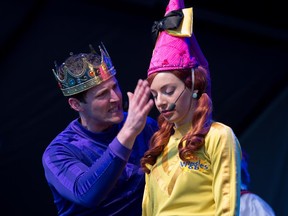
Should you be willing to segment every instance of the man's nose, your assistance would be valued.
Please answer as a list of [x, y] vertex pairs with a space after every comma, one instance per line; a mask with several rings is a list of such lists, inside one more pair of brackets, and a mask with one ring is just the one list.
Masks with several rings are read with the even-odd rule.
[[113, 89], [112, 88], [110, 92], [111, 100], [114, 101], [119, 101], [120, 100], [119, 91]]

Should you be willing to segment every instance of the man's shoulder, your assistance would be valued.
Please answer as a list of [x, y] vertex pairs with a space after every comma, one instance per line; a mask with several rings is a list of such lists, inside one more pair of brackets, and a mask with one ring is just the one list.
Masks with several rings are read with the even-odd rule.
[[153, 118], [149, 116], [147, 116], [147, 124], [150, 124], [157, 125], [157, 121]]

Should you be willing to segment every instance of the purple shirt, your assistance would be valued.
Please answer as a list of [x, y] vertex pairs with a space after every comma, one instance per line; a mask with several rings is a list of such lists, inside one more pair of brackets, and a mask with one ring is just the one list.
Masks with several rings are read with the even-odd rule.
[[[142, 132], [137, 136], [133, 149], [130, 150], [121, 145], [116, 137], [124, 122], [114, 126], [105, 132], [95, 133], [88, 131], [79, 123], [78, 119], [71, 122], [66, 129], [59, 134], [49, 145], [44, 152], [42, 160], [46, 178], [54, 198], [54, 202], [57, 206], [58, 214], [62, 216], [67, 215], [123, 215], [127, 216], [132, 215], [141, 215], [141, 206], [145, 180], [144, 175], [140, 168], [140, 159], [148, 148], [149, 141], [152, 135], [157, 129], [157, 122], [148, 116], [146, 125]], [[125, 119], [127, 115], [125, 112]]]

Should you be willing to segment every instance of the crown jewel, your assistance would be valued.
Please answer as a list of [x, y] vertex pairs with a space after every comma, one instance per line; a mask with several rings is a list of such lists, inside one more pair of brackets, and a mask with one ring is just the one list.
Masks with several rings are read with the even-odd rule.
[[113, 65], [110, 57], [108, 53], [103, 44], [99, 48], [101, 55], [97, 54], [91, 45], [90, 46], [91, 52], [87, 54], [88, 53], [82, 53], [70, 56], [66, 61], [59, 66], [55, 65], [55, 71], [53, 68], [52, 70], [55, 76], [59, 86], [65, 96], [69, 96], [74, 95], [89, 89], [99, 84], [108, 79], [116, 74], [116, 71]]

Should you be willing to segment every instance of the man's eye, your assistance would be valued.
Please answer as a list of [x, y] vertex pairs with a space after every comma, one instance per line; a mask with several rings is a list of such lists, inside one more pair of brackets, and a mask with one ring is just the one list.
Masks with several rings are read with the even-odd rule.
[[105, 92], [105, 91], [98, 94], [97, 95], [96, 97], [98, 98], [104, 96], [105, 94]]

